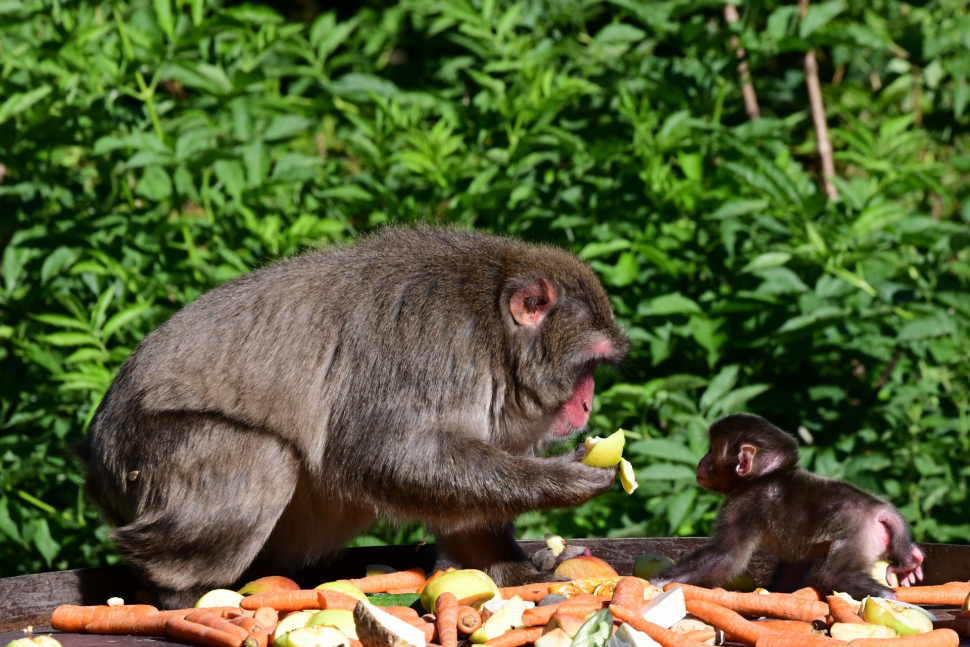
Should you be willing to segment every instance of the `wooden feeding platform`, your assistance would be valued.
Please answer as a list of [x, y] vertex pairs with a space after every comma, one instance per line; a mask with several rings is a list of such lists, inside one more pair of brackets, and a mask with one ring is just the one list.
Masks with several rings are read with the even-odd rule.
[[[23, 631], [30, 626], [35, 634], [51, 633], [66, 647], [92, 647], [104, 645], [123, 647], [160, 643], [177, 644], [165, 638], [76, 634], [51, 632], [50, 620], [53, 610], [61, 604], [88, 605], [105, 604], [108, 598], [117, 596], [131, 602], [141, 587], [127, 565], [54, 572], [0, 579], [0, 647], [17, 638], [28, 636]], [[330, 564], [305, 569], [293, 577], [303, 588], [312, 588], [323, 582], [360, 577], [368, 564], [383, 564], [402, 570], [421, 566], [427, 573], [458, 565], [433, 544], [349, 548]], [[590, 547], [593, 555], [607, 561], [620, 575], [631, 574], [636, 556], [645, 553], [663, 554], [676, 561], [707, 540], [700, 538], [633, 538], [629, 539], [576, 539], [569, 542]], [[919, 544], [925, 556], [923, 585], [970, 580], [970, 546], [943, 544]], [[748, 568], [760, 586], [768, 583], [776, 561], [766, 554], [757, 554]], [[545, 546], [542, 541], [522, 541], [521, 546], [529, 555]], [[941, 619], [947, 619], [952, 609], [929, 607]], [[970, 647], [970, 639], [962, 638], [961, 647]]]

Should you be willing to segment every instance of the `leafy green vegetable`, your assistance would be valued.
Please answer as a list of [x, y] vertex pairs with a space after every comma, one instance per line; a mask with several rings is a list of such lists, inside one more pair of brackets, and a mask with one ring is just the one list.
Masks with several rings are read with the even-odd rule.
[[595, 613], [588, 618], [575, 634], [572, 644], [573, 647], [602, 647], [610, 637], [613, 625], [613, 618], [609, 609], [604, 609]]

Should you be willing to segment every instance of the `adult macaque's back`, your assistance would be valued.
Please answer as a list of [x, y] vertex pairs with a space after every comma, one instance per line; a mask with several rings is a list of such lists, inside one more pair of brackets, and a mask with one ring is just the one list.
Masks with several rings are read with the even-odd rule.
[[592, 271], [570, 253], [493, 236], [447, 229], [388, 229], [351, 247], [310, 253], [255, 271], [206, 293], [148, 336], [126, 361], [98, 409], [80, 453], [89, 465], [88, 490], [117, 529], [112, 536], [120, 551], [166, 607], [192, 604], [202, 591], [232, 583], [249, 567], [283, 574], [334, 552], [383, 513], [395, 520], [420, 520], [436, 533], [439, 543], [467, 566], [487, 569], [501, 585], [541, 579], [516, 545], [510, 522], [523, 511], [578, 505], [612, 486], [616, 470], [584, 467], [581, 450], [554, 458], [538, 458], [540, 448], [585, 426], [592, 403], [594, 365], [621, 360], [629, 345], [614, 320], [607, 296]]

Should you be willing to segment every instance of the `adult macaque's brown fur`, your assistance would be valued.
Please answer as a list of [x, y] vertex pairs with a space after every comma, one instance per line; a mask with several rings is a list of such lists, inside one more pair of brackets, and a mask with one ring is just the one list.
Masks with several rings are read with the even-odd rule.
[[820, 562], [815, 585], [829, 595], [835, 590], [845, 592], [860, 600], [867, 595], [895, 598], [886, 581], [876, 582], [871, 573], [876, 560], [885, 559], [892, 562], [891, 569], [905, 586], [922, 577], [922, 554], [912, 542], [907, 525], [898, 511], [889, 503], [846, 482], [820, 477], [799, 467], [798, 445], [792, 437], [757, 415], [733, 414], [717, 420], [709, 429], [710, 448], [697, 467], [697, 482], [705, 488], [725, 495], [709, 542], [651, 581], [659, 585], [675, 582], [716, 587], [744, 572], [755, 550], [764, 547], [782, 560], [770, 589], [784, 593], [802, 587], [815, 565]]
[[542, 579], [515, 543], [510, 521], [525, 511], [578, 505], [612, 487], [616, 471], [581, 465], [582, 449], [554, 458], [539, 458], [542, 447], [584, 425], [592, 398], [592, 366], [621, 360], [629, 344], [614, 320], [608, 297], [590, 268], [568, 252], [478, 233], [421, 227], [387, 229], [350, 247], [309, 253], [247, 274], [201, 296], [148, 336], [127, 359], [94, 416], [79, 453], [88, 465], [88, 491], [117, 529], [112, 536], [120, 552], [168, 608], [192, 605], [202, 591], [231, 584], [254, 562], [282, 574], [333, 553], [382, 514], [396, 520], [420, 520], [436, 533], [439, 542], [466, 566], [487, 569], [502, 586]]

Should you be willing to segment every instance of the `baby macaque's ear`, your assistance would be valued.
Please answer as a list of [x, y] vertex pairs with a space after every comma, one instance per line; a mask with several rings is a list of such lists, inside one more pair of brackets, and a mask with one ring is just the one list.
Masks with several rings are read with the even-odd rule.
[[510, 312], [516, 323], [523, 326], [532, 327], [537, 326], [541, 321], [550, 307], [556, 303], [556, 294], [549, 282], [542, 278], [538, 278], [528, 285], [516, 291], [512, 296], [509, 303]]
[[752, 471], [754, 458], [757, 451], [755, 446], [749, 444], [745, 444], [740, 447], [738, 458], [738, 463], [736, 467], [736, 473], [741, 477], [745, 477]]

